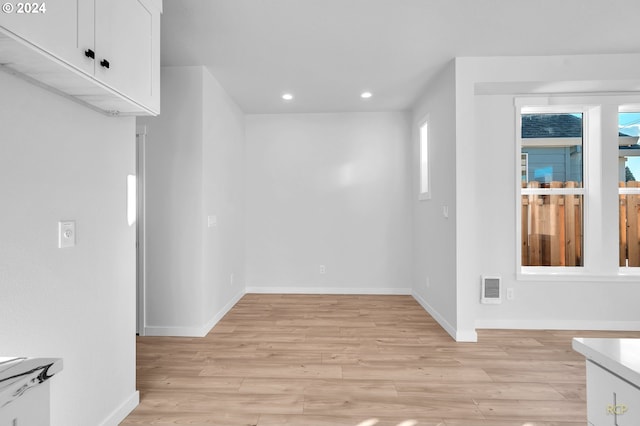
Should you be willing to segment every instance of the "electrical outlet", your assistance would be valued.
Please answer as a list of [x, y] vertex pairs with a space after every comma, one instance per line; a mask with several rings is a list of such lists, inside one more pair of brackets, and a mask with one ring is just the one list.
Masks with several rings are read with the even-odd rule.
[[207, 217], [207, 221], [208, 227], [216, 227], [217, 225], [217, 216], [215, 215], [210, 215]]
[[507, 288], [507, 292], [506, 294], [507, 300], [514, 300], [515, 297], [514, 292], [514, 288]]
[[58, 247], [63, 248], [74, 247], [76, 244], [76, 232], [75, 221], [60, 221], [58, 225], [59, 234], [58, 237]]
[[319, 270], [320, 274], [326, 274], [326, 266], [324, 265], [320, 265]]

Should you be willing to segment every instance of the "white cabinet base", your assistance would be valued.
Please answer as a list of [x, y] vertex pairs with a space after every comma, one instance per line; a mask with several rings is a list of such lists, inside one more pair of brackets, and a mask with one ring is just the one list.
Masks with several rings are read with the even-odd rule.
[[612, 373], [591, 361], [587, 360], [587, 416], [589, 423], [595, 426], [640, 426], [640, 390]]
[[62, 370], [62, 359], [48, 358], [0, 357], [0, 426], [50, 426], [50, 383], [49, 379]]
[[49, 426], [50, 422], [50, 410], [49, 381], [45, 381], [39, 385], [28, 389], [22, 396], [12, 401], [4, 407], [0, 408], [0, 426]]

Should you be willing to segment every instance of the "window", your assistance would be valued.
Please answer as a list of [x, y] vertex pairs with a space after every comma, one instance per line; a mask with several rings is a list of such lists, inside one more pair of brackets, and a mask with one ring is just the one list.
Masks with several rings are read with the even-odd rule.
[[420, 126], [419, 132], [420, 168], [420, 189], [419, 200], [425, 200], [430, 198], [429, 160], [428, 131], [428, 122], [426, 119]]
[[640, 153], [640, 147], [638, 143], [640, 126], [640, 109], [639, 112], [619, 112], [618, 127], [618, 172], [619, 188], [618, 192], [619, 202], [619, 267], [640, 267]]
[[640, 97], [632, 95], [593, 96], [520, 98], [516, 100], [516, 135], [515, 178], [518, 183], [516, 210], [516, 246], [517, 274], [520, 279], [547, 280], [637, 280], [640, 270]]
[[565, 113], [546, 112], [542, 113], [529, 113], [525, 110], [521, 116], [521, 226], [522, 244], [521, 248], [522, 266], [583, 266], [583, 217], [584, 191], [583, 180], [584, 168], [583, 164], [584, 128], [583, 112]]

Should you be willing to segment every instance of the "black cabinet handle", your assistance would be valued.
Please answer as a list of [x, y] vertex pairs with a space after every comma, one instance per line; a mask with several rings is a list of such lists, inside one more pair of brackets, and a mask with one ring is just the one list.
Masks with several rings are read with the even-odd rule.
[[108, 69], [110, 66], [109, 61], [105, 59], [103, 59], [100, 63], [101, 66]]
[[90, 49], [88, 49], [84, 51], [86, 57], [93, 59], [95, 59], [95, 52], [92, 50]]

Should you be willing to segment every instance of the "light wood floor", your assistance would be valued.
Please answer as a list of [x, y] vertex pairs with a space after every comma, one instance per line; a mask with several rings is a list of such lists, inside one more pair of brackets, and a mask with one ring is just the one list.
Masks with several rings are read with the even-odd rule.
[[409, 296], [249, 295], [244, 297], [205, 338], [138, 338], [137, 386], [141, 394], [141, 403], [122, 425], [155, 424], [223, 425], [394, 426], [552, 426], [584, 426], [586, 422], [584, 358], [571, 350], [571, 336], [640, 337], [640, 333], [496, 330], [479, 331], [479, 343], [457, 343]]

